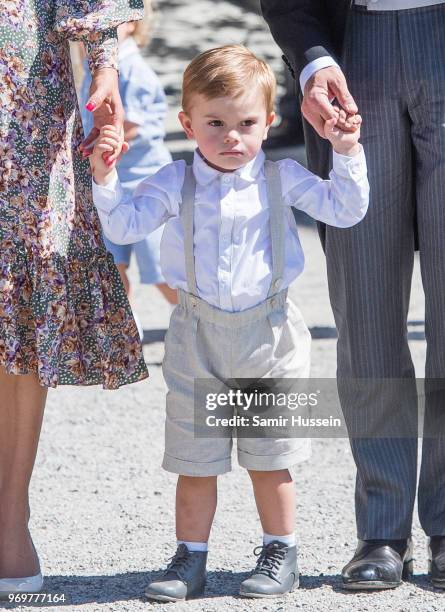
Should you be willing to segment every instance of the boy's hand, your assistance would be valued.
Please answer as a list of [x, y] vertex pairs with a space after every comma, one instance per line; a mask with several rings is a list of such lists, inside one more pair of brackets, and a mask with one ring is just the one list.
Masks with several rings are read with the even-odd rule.
[[349, 120], [354, 127], [354, 131], [345, 131], [340, 128], [338, 124], [337, 118], [333, 118], [326, 121], [324, 125], [324, 135], [331, 143], [335, 152], [342, 155], [353, 156], [359, 153], [360, 147], [358, 143], [360, 136], [360, 126], [362, 122], [362, 117], [357, 114], [350, 117]]
[[95, 143], [93, 152], [90, 158], [92, 172], [95, 182], [100, 185], [105, 185], [108, 181], [109, 176], [113, 173], [116, 163], [121, 153], [125, 153], [128, 149], [128, 145], [123, 138], [123, 130], [117, 131], [116, 127], [112, 125], [106, 125], [101, 128], [98, 138]]
[[336, 104], [333, 104], [333, 108], [337, 115], [337, 119], [336, 126], [341, 130], [347, 132], [354, 132], [358, 127], [355, 120], [358, 114], [354, 113], [349, 113], [342, 108], [337, 106]]

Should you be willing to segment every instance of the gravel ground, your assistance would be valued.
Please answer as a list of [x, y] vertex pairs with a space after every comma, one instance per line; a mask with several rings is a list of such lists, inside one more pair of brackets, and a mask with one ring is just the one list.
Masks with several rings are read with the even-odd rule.
[[[260, 543], [261, 532], [247, 475], [238, 467], [220, 479], [220, 501], [210, 542], [208, 587], [204, 598], [183, 604], [153, 604], [141, 597], [144, 588], [174, 552], [174, 476], [160, 470], [163, 447], [163, 417], [165, 388], [160, 367], [163, 354], [163, 342], [151, 342], [143, 349], [150, 371], [150, 379], [114, 392], [66, 387], [50, 392], [31, 493], [32, 511], [31, 530], [42, 561], [46, 593], [65, 593], [68, 602], [55, 604], [52, 609], [74, 611], [198, 610], [203, 612], [228, 610], [249, 611], [304, 609], [310, 611], [431, 611], [444, 609], [443, 594], [430, 586], [426, 577], [425, 537], [416, 516], [413, 530], [416, 547], [415, 578], [396, 590], [370, 594], [347, 594], [340, 589], [339, 573], [354, 551], [355, 537], [353, 501], [354, 467], [347, 439], [314, 440], [312, 461], [302, 464], [297, 480], [297, 527], [301, 587], [291, 595], [271, 601], [250, 601], [237, 597], [238, 585], [255, 563], [251, 550]], [[275, 69], [280, 70], [279, 53], [260, 18], [229, 1], [194, 0], [192, 10], [181, 0], [161, 2], [162, 19], [154, 40], [153, 63], [168, 90], [173, 109], [169, 126], [170, 140], [179, 152], [185, 145], [175, 132], [174, 113], [178, 104], [179, 76], [186, 62], [199, 50], [230, 41], [245, 42], [272, 62]], [[324, 260], [313, 225], [301, 225], [301, 237], [307, 260], [305, 272], [290, 290], [317, 338], [313, 343], [312, 372], [313, 377], [335, 377], [335, 345], [333, 321], [328, 302]], [[137, 286], [137, 276], [133, 268], [134, 305], [142, 320], [148, 341], [168, 325], [165, 304], [154, 288]], [[417, 263], [409, 321], [415, 322], [423, 320], [423, 297]], [[418, 374], [422, 377], [426, 342], [415, 338], [410, 343]], [[422, 326], [412, 325], [412, 337], [422, 338]], [[31, 610], [33, 606], [7, 605], [3, 607]]]

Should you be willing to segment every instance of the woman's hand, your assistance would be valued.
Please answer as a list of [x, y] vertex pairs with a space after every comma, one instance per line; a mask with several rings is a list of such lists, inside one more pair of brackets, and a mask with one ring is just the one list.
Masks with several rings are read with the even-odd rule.
[[[105, 67], [96, 70], [92, 78], [92, 82], [90, 88], [90, 96], [86, 105], [87, 110], [93, 112], [94, 122], [94, 126], [90, 132], [79, 147], [85, 157], [89, 156], [93, 150], [94, 142], [99, 135], [101, 128], [107, 125], [113, 125], [118, 133], [123, 136], [123, 131], [124, 111], [119, 92], [118, 81], [118, 72], [113, 68], [109, 67]], [[115, 150], [108, 155], [107, 159], [112, 162], [117, 159], [121, 151]]]

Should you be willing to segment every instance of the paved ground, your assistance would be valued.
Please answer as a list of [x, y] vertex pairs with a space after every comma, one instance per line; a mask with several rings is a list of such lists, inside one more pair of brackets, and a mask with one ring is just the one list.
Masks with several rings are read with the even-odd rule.
[[[32, 531], [46, 577], [45, 592], [67, 594], [67, 605], [55, 604], [57, 610], [90, 612], [152, 610], [248, 611], [304, 609], [310, 611], [431, 611], [444, 609], [444, 595], [430, 587], [426, 577], [425, 538], [415, 517], [416, 567], [414, 580], [394, 591], [371, 594], [347, 594], [340, 589], [339, 573], [343, 564], [351, 557], [355, 542], [353, 502], [354, 468], [347, 440], [314, 440], [312, 461], [302, 465], [297, 480], [297, 528], [302, 587], [290, 596], [273, 601], [250, 601], [237, 598], [238, 585], [253, 564], [252, 549], [260, 543], [261, 533], [247, 476], [239, 467], [220, 479], [220, 502], [210, 543], [208, 588], [204, 598], [182, 605], [155, 605], [141, 597], [144, 587], [174, 552], [174, 477], [162, 471], [164, 388], [160, 366], [163, 354], [163, 342], [146, 343], [144, 352], [151, 373], [150, 379], [112, 393], [96, 389], [61, 388], [50, 393], [32, 489]], [[168, 88], [173, 110], [169, 122], [170, 142], [177, 155], [191, 149], [178, 136], [173, 114], [178, 103], [178, 76], [185, 62], [200, 49], [229, 41], [244, 41], [271, 60], [275, 68], [279, 70], [279, 51], [274, 47], [260, 18], [231, 2], [193, 1], [193, 12], [182, 0], [169, 0], [162, 3], [163, 21], [156, 35], [157, 59], [153, 61]], [[301, 225], [301, 237], [307, 260], [306, 271], [291, 289], [291, 295], [300, 307], [315, 337], [312, 354], [312, 376], [335, 377], [335, 345], [333, 320], [328, 301], [324, 260], [313, 225]], [[144, 324], [147, 340], [160, 338], [168, 322], [165, 304], [154, 288], [135, 286], [134, 305]], [[419, 377], [423, 374], [425, 344], [422, 338], [423, 298], [417, 264], [410, 314], [411, 347]]]

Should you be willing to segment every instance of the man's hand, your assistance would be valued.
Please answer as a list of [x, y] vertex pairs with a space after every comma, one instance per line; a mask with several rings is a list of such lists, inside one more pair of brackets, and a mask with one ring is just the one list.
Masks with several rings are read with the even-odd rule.
[[[336, 65], [318, 70], [308, 80], [305, 86], [303, 101], [301, 109], [304, 117], [314, 128], [321, 137], [326, 138], [324, 131], [325, 122], [335, 117], [339, 122], [344, 131], [354, 131], [356, 128], [354, 124], [348, 125], [350, 116], [355, 115], [358, 111], [357, 106], [348, 89], [345, 78], [341, 70]], [[331, 102], [335, 98], [345, 112], [344, 115], [339, 114], [339, 109], [334, 107]]]

